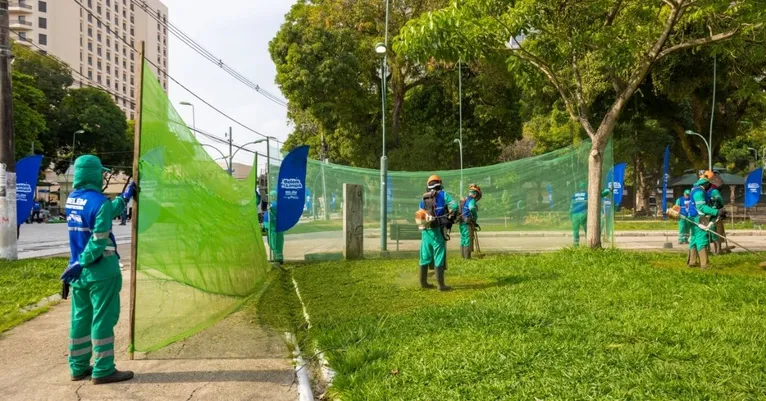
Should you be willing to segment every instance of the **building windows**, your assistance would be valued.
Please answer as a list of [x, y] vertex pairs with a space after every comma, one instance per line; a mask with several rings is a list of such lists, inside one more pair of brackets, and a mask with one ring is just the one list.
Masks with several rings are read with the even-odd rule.
[[89, 68], [88, 73], [87, 75], [89, 80], [92, 80], [93, 76], [92, 69], [91, 71]]
[[115, 55], [115, 63], [118, 67], [119, 63], [119, 56], [117, 55]]
[[123, 94], [127, 94], [127, 89], [126, 85], [123, 84], [122, 89]]
[[88, 44], [88, 50], [92, 52], [93, 50], [92, 42], [89, 41]]
[[107, 10], [106, 14], [106, 18], [108, 24], [109, 20], [111, 20], [111, 15], [110, 11]]
[[107, 47], [106, 55], [106, 59], [109, 61], [111, 61], [111, 53], [108, 49]]
[[106, 6], [109, 7], [111, 6], [111, 0], [106, 0]]
[[130, 94], [131, 98], [135, 97], [134, 90], [132, 87], [130, 90]]
[[39, 17], [38, 20], [38, 27], [42, 29], [47, 29], [47, 18], [41, 17]]
[[102, 56], [102, 50], [101, 46], [98, 46], [97, 51], [98, 56]]
[[130, 72], [133, 73], [134, 73], [134, 65], [132, 62], [131, 65]]
[[99, 33], [97, 33], [97, 41], [100, 42], [102, 41], [102, 35], [99, 31]]
[[106, 46], [109, 47], [111, 46], [111, 41], [109, 37], [107, 37], [106, 40]]
[[130, 58], [132, 62], [133, 60], [134, 62], [134, 57], [135, 53], [131, 52]]
[[100, 29], [102, 28], [102, 25], [101, 20], [97, 20], [97, 28]]
[[133, 37], [135, 35], [134, 32], [134, 28], [132, 28], [131, 27], [130, 32], [131, 37]]
[[93, 36], [92, 28], [90, 26], [88, 29], [88, 36], [91, 37]]
[[92, 56], [88, 55], [87, 59], [88, 61], [88, 65], [92, 66]]
[[42, 45], [47, 45], [47, 35], [45, 34], [39, 34], [38, 41], [39, 44]]
[[106, 72], [109, 76], [111, 73], [111, 68], [108, 64], [106, 67]]
[[127, 26], [125, 22], [123, 22], [122, 27], [122, 28], [124, 31], [127, 30]]
[[130, 17], [130, 21], [132, 24], [135, 23], [134, 16], [135, 15], [131, 15]]
[[98, 74], [97, 76], [97, 80], [98, 84], [101, 84], [102, 80], [102, 78], [101, 74]]
[[102, 8], [99, 4], [97, 7], [97, 12], [100, 16], [102, 13]]
[[110, 77], [107, 76], [106, 81], [106, 83], [107, 87], [111, 86], [111, 81]]
[[97, 68], [99, 71], [102, 70], [102, 65], [101, 61], [97, 61]]
[[92, 0], [87, 0], [87, 4], [88, 8], [92, 8]]
[[38, 4], [38, 11], [41, 12], [47, 12], [47, 2], [45, 1], [39, 1]]

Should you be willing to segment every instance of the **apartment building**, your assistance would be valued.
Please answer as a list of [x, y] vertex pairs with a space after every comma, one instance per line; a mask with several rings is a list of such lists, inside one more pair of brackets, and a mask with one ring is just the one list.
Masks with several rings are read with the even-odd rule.
[[137, 50], [141, 41], [145, 42], [145, 58], [158, 67], [151, 66], [161, 85], [167, 92], [168, 80], [166, 72], [168, 68], [168, 8], [158, 0], [10, 0], [9, 7], [11, 37], [21, 43], [54, 56], [66, 63], [73, 69], [74, 86], [96, 86], [108, 91], [129, 119], [135, 118], [136, 80], [140, 70]]

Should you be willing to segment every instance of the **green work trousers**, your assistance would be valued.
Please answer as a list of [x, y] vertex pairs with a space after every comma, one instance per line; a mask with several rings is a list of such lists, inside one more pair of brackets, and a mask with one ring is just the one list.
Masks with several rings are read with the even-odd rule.
[[[108, 376], [115, 372], [114, 351], [114, 327], [118, 322], [120, 311], [120, 298], [119, 294], [122, 287], [122, 276], [118, 275], [105, 280], [85, 282], [75, 281], [72, 287], [71, 306], [71, 320], [69, 350], [69, 361], [71, 376], [78, 376], [84, 374], [90, 365], [91, 356], [94, 356], [93, 379]], [[100, 268], [97, 264], [88, 268]]]
[[277, 262], [283, 262], [284, 258], [283, 256], [284, 236], [284, 232], [278, 232], [270, 227], [268, 234], [269, 246], [273, 254], [274, 260]]
[[583, 212], [581, 213], [572, 213], [571, 218], [573, 226], [573, 243], [575, 247], [579, 246], [580, 236], [580, 228], [582, 227], [583, 231], [587, 234], [587, 212]]
[[695, 247], [698, 251], [709, 246], [710, 237], [708, 232], [698, 227], [697, 224], [700, 223], [700, 216], [694, 217], [687, 217], [695, 223], [688, 223], [691, 227], [690, 240], [689, 244], [689, 248]]
[[472, 232], [470, 224], [462, 222], [459, 224], [460, 238], [460, 243], [461, 247], [470, 247], [472, 238], [471, 239]]
[[678, 244], [684, 244], [689, 243], [690, 239], [690, 235], [692, 224], [681, 218], [678, 224]]
[[433, 263], [436, 268], [442, 268], [446, 267], [446, 242], [439, 228], [430, 228], [421, 231], [420, 266], [427, 266]]

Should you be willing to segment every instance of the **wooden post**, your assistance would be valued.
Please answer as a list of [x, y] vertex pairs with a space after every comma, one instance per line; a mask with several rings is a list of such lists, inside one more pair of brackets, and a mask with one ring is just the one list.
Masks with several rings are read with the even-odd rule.
[[[131, 268], [130, 287], [129, 330], [130, 342], [129, 349], [129, 359], [134, 360], [135, 338], [135, 315], [137, 267], [139, 204], [138, 195], [133, 201], [134, 210], [132, 214], [131, 227]], [[139, 161], [140, 155], [141, 137], [143, 94], [143, 80], [145, 60], [144, 59], [145, 44], [142, 40], [140, 44], [140, 48], [138, 60], [140, 61], [139, 73], [136, 80], [137, 94], [135, 112], [133, 174], [133, 179], [140, 193], [140, 184]]]
[[363, 238], [363, 190], [361, 185], [347, 184], [343, 184], [343, 197], [345, 205], [343, 209], [344, 257], [349, 260], [356, 259], [362, 259], [364, 255]]

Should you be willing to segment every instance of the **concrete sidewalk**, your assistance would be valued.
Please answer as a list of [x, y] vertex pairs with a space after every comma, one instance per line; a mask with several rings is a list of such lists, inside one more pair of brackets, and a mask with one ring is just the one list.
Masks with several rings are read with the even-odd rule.
[[[209, 329], [139, 360], [129, 361], [127, 353], [128, 339], [128, 295], [129, 272], [125, 271], [121, 299], [122, 305], [121, 318], [116, 329], [116, 357], [118, 369], [133, 370], [137, 376], [131, 381], [116, 384], [95, 386], [89, 381], [70, 382], [67, 355], [70, 304], [67, 300], [52, 308], [49, 312], [7, 332], [0, 337], [0, 353], [3, 363], [0, 369], [0, 399], [25, 401], [34, 400], [227, 400], [259, 400], [292, 401], [298, 398], [293, 382], [295, 374], [287, 349], [279, 336], [253, 322], [240, 313], [236, 313]], [[238, 355], [242, 359], [230, 358], [222, 359], [221, 355]], [[121, 249], [122, 255], [129, 255], [128, 249]], [[129, 264], [128, 258], [124, 258], [122, 263]]]

